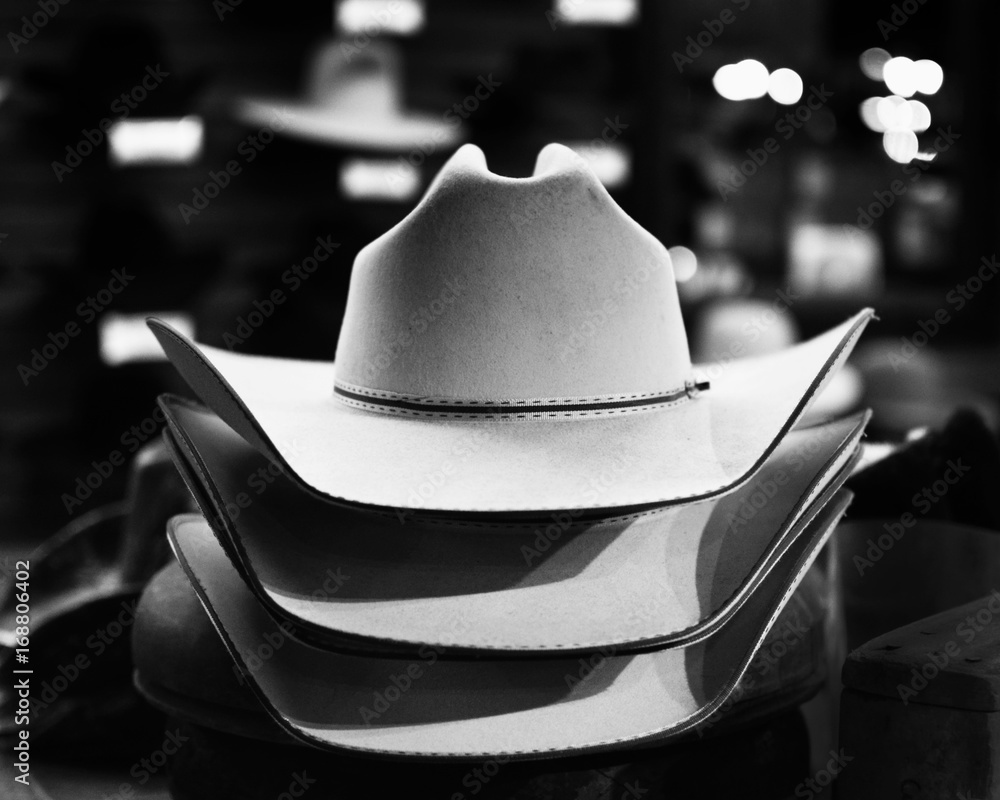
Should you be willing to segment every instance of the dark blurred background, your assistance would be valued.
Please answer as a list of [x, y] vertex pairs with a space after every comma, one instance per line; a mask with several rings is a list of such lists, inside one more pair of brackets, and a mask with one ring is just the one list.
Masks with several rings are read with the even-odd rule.
[[[671, 248], [695, 358], [705, 362], [728, 358], [737, 339], [753, 350], [788, 346], [872, 304], [881, 320], [865, 337], [836, 407], [873, 406], [873, 434], [891, 439], [943, 421], [957, 406], [972, 405], [997, 429], [1000, 282], [996, 275], [997, 5], [993, 2], [789, 0], [664, 1], [561, 0], [268, 2], [264, 0], [5, 0], [0, 11], [0, 339], [0, 516], [4, 536], [35, 541], [80, 514], [121, 496], [126, 478], [112, 454], [126, 459], [159, 431], [154, 397], [166, 389], [187, 393], [156, 351], [141, 322], [146, 313], [166, 314], [207, 343], [249, 352], [332, 359], [353, 257], [357, 250], [403, 217], [457, 144], [417, 138], [411, 143], [309, 139], [268, 131], [239, 112], [242, 97], [268, 95], [306, 102], [310, 55], [324, 46], [347, 64], [383, 47], [399, 56], [398, 73], [380, 75], [402, 99], [398, 115], [422, 114], [484, 148], [491, 170], [513, 176], [530, 175], [538, 150], [551, 140], [567, 143], [589, 159], [621, 206]], [[289, 273], [315, 251], [317, 238], [340, 245], [294, 290]], [[276, 288], [288, 296], [258, 327], [247, 321]]]

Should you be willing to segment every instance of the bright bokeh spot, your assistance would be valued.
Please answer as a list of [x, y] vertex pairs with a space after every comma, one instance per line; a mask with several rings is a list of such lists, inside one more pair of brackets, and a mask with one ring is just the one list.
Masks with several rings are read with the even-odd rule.
[[97, 318], [99, 350], [102, 361], [110, 367], [135, 362], [162, 361], [166, 360], [163, 350], [146, 323], [147, 316], [154, 316], [167, 323], [187, 337], [195, 338], [195, 324], [191, 315], [183, 312], [165, 311], [151, 311], [144, 313], [122, 313], [109, 311]]
[[936, 93], [942, 86], [944, 77], [942, 67], [933, 60], [925, 59], [914, 62], [914, 67], [916, 90], [923, 94], [930, 95]]
[[911, 100], [906, 103], [910, 111], [911, 121], [909, 126], [910, 130], [919, 133], [928, 130], [931, 124], [931, 114], [929, 109], [923, 102], [916, 100]]
[[871, 130], [879, 133], [883, 132], [887, 129], [882, 123], [878, 115], [877, 110], [878, 104], [885, 98], [877, 97], [869, 97], [863, 101], [859, 106], [859, 114], [864, 124]]
[[698, 267], [698, 262], [695, 253], [689, 248], [682, 246], [674, 246], [668, 250], [673, 266], [676, 282], [683, 283], [692, 279], [697, 271]]
[[862, 102], [859, 107], [859, 112], [864, 123], [871, 130], [882, 133], [889, 131], [909, 131], [917, 133], [925, 131], [931, 126], [931, 114], [929, 108], [921, 101], [905, 99], [896, 95], [886, 97], [871, 97]]
[[917, 157], [919, 146], [916, 135], [911, 131], [897, 130], [899, 131], [887, 131], [883, 136], [883, 147], [887, 155], [894, 161], [905, 164]]
[[565, 22], [572, 24], [596, 24], [622, 26], [631, 24], [637, 20], [639, 13], [638, 0], [556, 0], [555, 11]]
[[413, 198], [418, 192], [421, 182], [419, 168], [402, 160], [353, 158], [345, 161], [341, 167], [339, 177], [339, 185], [344, 198], [360, 200], [382, 200], [403, 201]]
[[425, 23], [425, 12], [423, 0], [341, 0], [336, 5], [335, 16], [337, 28], [344, 34], [365, 34], [369, 36], [376, 36], [384, 34], [411, 35], [422, 29]]
[[752, 59], [746, 59], [736, 64], [725, 65], [717, 70], [713, 78], [713, 85], [718, 93], [725, 99], [737, 101], [741, 100], [756, 99], [764, 96], [768, 92], [769, 76], [767, 68], [759, 61]]
[[108, 129], [109, 157], [111, 163], [116, 166], [189, 164], [198, 158], [202, 151], [204, 140], [204, 122], [199, 116], [189, 116], [177, 119], [125, 119], [117, 121]]
[[911, 59], [904, 57], [893, 57], [885, 65], [883, 73], [884, 80], [887, 86], [894, 94], [904, 97], [911, 97], [917, 90], [917, 79], [918, 71], [915, 64]]
[[564, 143], [573, 151], [586, 160], [592, 170], [605, 187], [610, 190], [616, 189], [627, 185], [631, 177], [632, 160], [630, 150], [618, 143], [606, 143], [598, 139], [594, 141], [572, 142]]
[[890, 54], [885, 50], [878, 47], [865, 50], [859, 58], [860, 69], [868, 78], [878, 81], [883, 81], [883, 72], [885, 65], [891, 58]]
[[787, 68], [780, 68], [771, 73], [768, 79], [767, 93], [777, 103], [791, 105], [799, 101], [803, 93], [803, 80], [794, 70]]
[[883, 131], [900, 130], [909, 130], [912, 119], [912, 110], [905, 99], [896, 95], [879, 99], [876, 108], [876, 114]]

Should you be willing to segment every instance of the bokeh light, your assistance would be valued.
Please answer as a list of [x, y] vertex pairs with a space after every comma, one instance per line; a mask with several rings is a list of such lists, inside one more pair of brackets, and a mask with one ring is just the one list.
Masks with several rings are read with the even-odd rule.
[[794, 70], [787, 68], [780, 68], [771, 73], [768, 79], [767, 93], [777, 103], [791, 105], [799, 101], [803, 93], [803, 80]]
[[618, 142], [607, 143], [600, 139], [590, 141], [567, 141], [563, 143], [584, 159], [604, 186], [609, 189], [617, 189], [626, 186], [631, 178], [632, 159], [630, 150]]
[[915, 133], [907, 130], [899, 130], [895, 131], [888, 131], [883, 134], [883, 147], [887, 155], [894, 161], [905, 164], [913, 160], [918, 155], [919, 145]]
[[931, 114], [929, 109], [923, 102], [916, 100], [908, 100], [907, 104], [910, 110], [911, 114], [910, 130], [919, 133], [928, 130], [931, 124]]
[[768, 92], [769, 76], [767, 68], [759, 61], [752, 59], [746, 59], [736, 64], [724, 65], [717, 70], [713, 78], [713, 85], [718, 93], [725, 99], [737, 101], [741, 100], [756, 99], [764, 96]]
[[555, 10], [562, 20], [570, 24], [598, 24], [618, 26], [630, 25], [637, 20], [639, 15], [638, 0], [558, 0], [555, 4]]
[[341, 0], [336, 7], [336, 24], [339, 30], [346, 34], [363, 34], [374, 36], [387, 34], [410, 35], [417, 33], [424, 27], [426, 18], [423, 0]]
[[401, 160], [381, 159], [349, 158], [342, 164], [339, 175], [339, 187], [345, 197], [357, 200], [381, 200], [402, 201], [411, 199], [418, 193], [421, 183], [421, 177], [418, 168]]
[[686, 282], [692, 279], [697, 271], [698, 267], [698, 262], [695, 253], [689, 248], [682, 246], [673, 246], [668, 250], [673, 266], [674, 273], [676, 281], [682, 283]]
[[916, 89], [921, 93], [928, 95], [935, 94], [942, 86], [944, 77], [942, 67], [933, 60], [924, 59], [915, 62], [913, 68], [915, 75]]
[[883, 132], [891, 130], [909, 130], [913, 114], [912, 110], [905, 99], [896, 95], [880, 98], [876, 106], [876, 113]]
[[918, 72], [913, 61], [905, 57], [895, 57], [886, 62], [883, 73], [884, 81], [891, 92], [905, 98], [911, 97], [917, 90], [917, 78]]
[[879, 119], [877, 112], [878, 103], [884, 99], [880, 97], [874, 96], [865, 99], [859, 106], [859, 113], [863, 122], [869, 129], [880, 133], [886, 130]]
[[865, 50], [859, 58], [859, 62], [862, 72], [869, 78], [876, 81], [882, 81], [885, 64], [891, 59], [891, 55], [885, 50], [881, 48], [876, 47]]

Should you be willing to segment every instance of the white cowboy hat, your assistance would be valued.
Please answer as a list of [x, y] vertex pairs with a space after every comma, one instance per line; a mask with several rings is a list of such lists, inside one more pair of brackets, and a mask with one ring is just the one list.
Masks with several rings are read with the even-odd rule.
[[[256, 600], [204, 519], [194, 516], [174, 517], [167, 532], [180, 563], [231, 656], [264, 706], [288, 734], [321, 748], [430, 759], [474, 759], [502, 755], [517, 758], [535, 758], [613, 749], [667, 740], [706, 722], [725, 702], [755, 656], [777, 616], [830, 534], [851, 498], [843, 489], [791, 546], [752, 595], [718, 631], [699, 643], [629, 655], [616, 654], [613, 649], [584, 656], [513, 660], [448, 660], [436, 648], [426, 647], [418, 655], [403, 659], [324, 652], [287, 635]], [[266, 641], [282, 643], [250, 666], [245, 659]]]
[[581, 158], [558, 144], [542, 149], [532, 178], [512, 179], [489, 173], [482, 150], [467, 144], [448, 161], [416, 208], [400, 223], [363, 249], [356, 258], [335, 363], [251, 356], [195, 344], [156, 319], [149, 322], [170, 360], [207, 405], [262, 453], [282, 464], [297, 481], [328, 497], [378, 506], [444, 511], [501, 512], [612, 508], [683, 502], [724, 494], [751, 478], [842, 364], [873, 314], [869, 308], [812, 340], [765, 356], [692, 366], [670, 260], [665, 248], [621, 210]]
[[400, 152], [418, 148], [425, 153], [454, 146], [464, 138], [460, 117], [449, 111], [437, 115], [406, 111], [403, 106], [402, 90], [403, 74], [402, 56], [396, 47], [387, 42], [372, 41], [360, 49], [349, 42], [330, 40], [322, 44], [310, 57], [302, 98], [246, 97], [236, 100], [234, 112], [241, 121], [253, 126], [269, 126], [281, 134], [320, 143], [368, 150]]
[[415, 652], [424, 644], [497, 656], [592, 650], [611, 646], [623, 651], [699, 640], [725, 623], [844, 482], [858, 456], [867, 414], [790, 433], [751, 482], [721, 498], [608, 518], [556, 514], [542, 520], [430, 519], [417, 515], [391, 514], [333, 503], [303, 491], [208, 410], [166, 396], [160, 399], [168, 420], [167, 437], [180, 470], [225, 549], [262, 605], [276, 618], [293, 625], [297, 637], [329, 650]]

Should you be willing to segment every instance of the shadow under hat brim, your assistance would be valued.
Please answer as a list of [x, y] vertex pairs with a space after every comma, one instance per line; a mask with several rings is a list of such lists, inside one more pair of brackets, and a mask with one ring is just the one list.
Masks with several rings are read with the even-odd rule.
[[582, 651], [613, 646], [624, 652], [703, 638], [728, 618], [840, 486], [856, 460], [867, 413], [789, 434], [753, 481], [722, 498], [617, 517], [586, 519], [564, 512], [536, 522], [452, 518], [446, 520], [345, 506], [302, 490], [208, 410], [176, 398], [160, 398], [168, 422], [167, 437], [177, 464], [217, 535], [253, 592], [274, 617], [292, 623], [296, 637], [328, 649], [362, 652], [415, 652], [424, 644], [449, 648], [449, 653], [490, 651], [493, 657]]
[[428, 150], [447, 149], [459, 144], [466, 137], [458, 124], [448, 122], [440, 116], [410, 112], [390, 116], [363, 114], [342, 109], [330, 108], [277, 98], [245, 98], [235, 103], [234, 114], [238, 120], [250, 126], [267, 126], [282, 135], [316, 143], [371, 151], [402, 152], [417, 148], [424, 152]]
[[822, 335], [775, 354], [696, 367], [694, 373], [712, 382], [707, 392], [663, 407], [604, 417], [488, 420], [412, 417], [356, 409], [338, 400], [334, 394], [335, 363], [244, 355], [193, 343], [160, 320], [148, 321], [169, 359], [203, 401], [256, 449], [283, 466], [295, 480], [332, 499], [391, 508], [464, 512], [541, 512], [570, 509], [605, 509], [688, 502], [724, 494], [748, 480], [800, 418], [810, 402], [840, 368], [873, 314], [869, 308]]
[[[283, 728], [308, 743], [329, 749], [428, 759], [476, 759], [500, 755], [528, 759], [657, 743], [687, 732], [705, 721], [723, 704], [747, 669], [776, 618], [850, 503], [850, 493], [842, 490], [780, 559], [761, 585], [722, 628], [701, 643], [631, 655], [617, 655], [612, 651], [559, 659], [451, 661], [441, 658], [439, 649], [425, 647], [417, 657], [393, 659], [331, 653], [305, 645], [284, 634], [252, 594], [203, 519], [190, 516], [174, 518], [168, 530], [171, 545], [230, 654], [263, 704]], [[284, 640], [269, 656], [248, 669], [242, 654], [256, 651], [265, 634]]]

